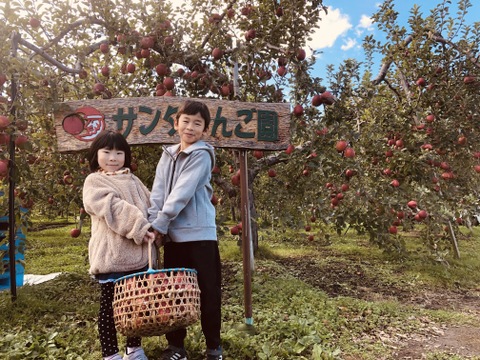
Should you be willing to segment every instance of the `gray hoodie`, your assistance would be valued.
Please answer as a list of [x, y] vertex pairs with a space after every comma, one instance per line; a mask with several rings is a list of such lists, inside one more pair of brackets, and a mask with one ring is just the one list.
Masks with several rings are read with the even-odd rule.
[[150, 197], [151, 205], [148, 210], [149, 218], [153, 228], [163, 234], [167, 234], [170, 241], [182, 242], [208, 240], [217, 241], [215, 217], [215, 209], [211, 201], [213, 190], [211, 184], [211, 174], [215, 161], [214, 148], [203, 141], [198, 141], [183, 151], [178, 152], [180, 145], [164, 146], [162, 155], [156, 169], [155, 177]]

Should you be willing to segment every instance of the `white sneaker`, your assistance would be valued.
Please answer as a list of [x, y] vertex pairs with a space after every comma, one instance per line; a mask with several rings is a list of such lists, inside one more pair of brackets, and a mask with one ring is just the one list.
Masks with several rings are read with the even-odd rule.
[[123, 360], [148, 360], [147, 356], [145, 354], [143, 349], [141, 348], [140, 348], [129, 354], [125, 354], [123, 358]]

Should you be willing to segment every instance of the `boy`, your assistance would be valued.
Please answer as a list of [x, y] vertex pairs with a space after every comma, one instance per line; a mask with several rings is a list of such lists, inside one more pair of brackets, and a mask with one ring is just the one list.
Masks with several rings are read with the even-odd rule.
[[[164, 268], [184, 267], [196, 269], [201, 293], [201, 327], [206, 340], [208, 360], [223, 360], [220, 337], [221, 317], [221, 279], [220, 260], [216, 232], [215, 209], [211, 201], [213, 191], [210, 181], [215, 159], [213, 147], [201, 140], [210, 123], [210, 114], [207, 106], [200, 102], [187, 100], [176, 115], [174, 126], [180, 137], [180, 144], [165, 147], [157, 167], [150, 199], [149, 220], [157, 235], [164, 243]], [[161, 360], [187, 360], [184, 344], [187, 329], [183, 328], [166, 334], [169, 346], [163, 352]]]

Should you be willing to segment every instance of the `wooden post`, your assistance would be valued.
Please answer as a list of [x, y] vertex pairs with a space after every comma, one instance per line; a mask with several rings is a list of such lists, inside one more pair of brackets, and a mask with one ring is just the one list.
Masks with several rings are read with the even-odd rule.
[[251, 253], [251, 233], [250, 229], [251, 225], [250, 212], [250, 207], [248, 193], [248, 179], [247, 154], [245, 150], [241, 150], [239, 155], [240, 167], [240, 178], [241, 200], [242, 234], [242, 247], [243, 261], [244, 283], [244, 295], [245, 317], [245, 325], [253, 325], [252, 296], [252, 288], [251, 284], [252, 280]]
[[[10, 280], [11, 298], [13, 303], [17, 297], [16, 286], [16, 273], [15, 240], [16, 233], [15, 228], [15, 196], [14, 192], [15, 186], [15, 146], [14, 137], [12, 133], [9, 142], [9, 157], [10, 155], [9, 164], [9, 258]], [[17, 91], [16, 87], [15, 74], [12, 74], [11, 85], [11, 102], [12, 100], [11, 113], [13, 116], [13, 122], [15, 125], [16, 111], [15, 104]], [[15, 32], [12, 33], [12, 57], [15, 58], [16, 56], [18, 45], [18, 34]]]

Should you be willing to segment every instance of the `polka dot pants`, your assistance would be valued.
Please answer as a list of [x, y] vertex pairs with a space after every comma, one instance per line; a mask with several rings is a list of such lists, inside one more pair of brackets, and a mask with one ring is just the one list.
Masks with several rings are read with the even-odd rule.
[[[114, 282], [100, 283], [101, 290], [100, 307], [98, 321], [98, 329], [102, 352], [102, 357], [107, 357], [119, 352], [117, 337], [117, 333], [115, 327], [113, 312]], [[127, 347], [137, 347], [141, 346], [141, 338], [131, 338], [127, 337], [126, 344]]]

